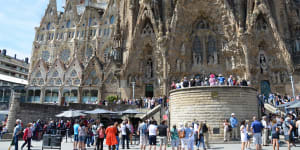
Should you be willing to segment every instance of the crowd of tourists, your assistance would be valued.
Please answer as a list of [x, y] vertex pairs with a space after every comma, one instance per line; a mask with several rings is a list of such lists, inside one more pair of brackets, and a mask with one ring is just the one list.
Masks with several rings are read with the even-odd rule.
[[171, 89], [177, 89], [190, 87], [199, 86], [226, 86], [224, 85], [231, 86], [248, 86], [249, 82], [244, 79], [241, 79], [233, 77], [233, 75], [230, 75], [227, 79], [221, 74], [218, 75], [218, 76], [215, 74], [210, 74], [209, 76], [202, 78], [196, 77], [189, 80], [187, 79], [189, 78], [185, 77], [180, 81], [173, 81], [171, 85]]
[[297, 100], [300, 100], [300, 95], [297, 95], [295, 98], [291, 96], [286, 94], [282, 95], [278, 93], [270, 93], [268, 96], [268, 97], [264, 95], [263, 94], [258, 97], [265, 103], [271, 104], [272, 105], [276, 107], [282, 104], [283, 104]]

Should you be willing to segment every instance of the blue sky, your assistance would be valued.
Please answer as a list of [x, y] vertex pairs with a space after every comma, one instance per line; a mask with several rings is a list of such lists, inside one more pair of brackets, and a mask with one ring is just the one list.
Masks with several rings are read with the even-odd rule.
[[[43, 16], [49, 2], [49, 0], [0, 0], [0, 49], [7, 49], [8, 55], [14, 56], [14, 54], [17, 54], [17, 58], [23, 59], [26, 57], [30, 57], [31, 53], [33, 40], [35, 35], [35, 27], [39, 26], [40, 21]], [[57, 0], [59, 10], [62, 11], [63, 0]]]

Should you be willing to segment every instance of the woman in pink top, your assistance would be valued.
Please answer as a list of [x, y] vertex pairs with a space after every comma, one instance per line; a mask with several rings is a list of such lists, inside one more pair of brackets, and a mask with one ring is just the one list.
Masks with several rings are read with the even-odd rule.
[[27, 127], [24, 131], [23, 140], [25, 141], [21, 147], [22, 150], [23, 148], [27, 143], [28, 150], [30, 150], [31, 141], [32, 135], [31, 127], [32, 125], [33, 124], [29, 123], [28, 122]]

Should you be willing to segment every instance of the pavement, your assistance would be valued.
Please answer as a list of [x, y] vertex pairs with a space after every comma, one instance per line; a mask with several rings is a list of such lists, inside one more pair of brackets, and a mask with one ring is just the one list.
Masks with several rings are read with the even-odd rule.
[[[211, 144], [211, 147], [208, 149], [211, 150], [241, 150], [241, 144], [229, 143], [224, 143], [220, 144]], [[62, 145], [61, 149], [64, 150], [73, 150], [73, 144], [70, 140], [66, 143], [65, 139], [62, 141]], [[33, 148], [32, 146], [31, 150], [42, 150], [42, 142], [40, 141], [32, 141]], [[9, 141], [0, 141], [0, 150], [8, 150], [8, 148], [11, 142]], [[133, 150], [138, 150], [141, 148], [137, 145], [130, 145], [130, 149]], [[273, 146], [264, 146], [262, 150], [273, 150], [272, 147]], [[285, 150], [287, 150], [287, 146], [286, 144], [282, 144], [280, 147], [280, 149]], [[300, 150], [300, 144], [297, 144], [297, 147], [292, 147], [291, 150]], [[87, 150], [94, 150], [94, 146], [90, 147], [88, 147]], [[252, 143], [251, 146], [251, 150], [255, 150], [255, 147]], [[23, 141], [19, 141], [19, 147], [25, 142]], [[168, 146], [167, 150], [171, 150], [173, 148], [169, 147]], [[104, 150], [108, 150], [107, 145], [106, 147], [105, 145]], [[14, 148], [12, 145], [11, 150], [14, 150]], [[159, 146], [157, 146], [156, 149], [159, 150]], [[149, 150], [149, 146], [145, 149]], [[198, 149], [195, 146], [194, 150]], [[25, 150], [27, 147], [23, 149]], [[120, 150], [122, 150], [121, 148]], [[201, 148], [200, 150], [202, 150]]]

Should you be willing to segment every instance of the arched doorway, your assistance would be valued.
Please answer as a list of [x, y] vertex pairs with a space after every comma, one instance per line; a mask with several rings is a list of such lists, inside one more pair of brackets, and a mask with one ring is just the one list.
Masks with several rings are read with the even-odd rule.
[[271, 92], [270, 82], [267, 80], [262, 80], [261, 83], [261, 94], [263, 94], [267, 99], [268, 97]]

